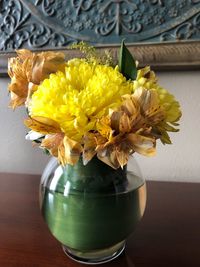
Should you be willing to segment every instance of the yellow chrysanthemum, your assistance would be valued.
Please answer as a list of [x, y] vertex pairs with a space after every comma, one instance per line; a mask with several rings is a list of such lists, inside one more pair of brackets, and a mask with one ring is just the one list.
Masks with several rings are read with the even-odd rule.
[[53, 120], [59, 124], [61, 129], [65, 134], [65, 135], [74, 140], [79, 141], [86, 132], [96, 129], [96, 121], [100, 118], [108, 113], [110, 108], [116, 108], [120, 106], [122, 102], [121, 96], [125, 94], [130, 94], [132, 90], [132, 82], [126, 81], [125, 77], [119, 72], [118, 67], [113, 68], [106, 65], [100, 65], [89, 62], [83, 59], [73, 59], [68, 62], [64, 73], [62, 72], [58, 72], [50, 75], [49, 79], [44, 80], [42, 84], [38, 86], [38, 90], [32, 95], [32, 99], [29, 105], [30, 117], [45, 117]]

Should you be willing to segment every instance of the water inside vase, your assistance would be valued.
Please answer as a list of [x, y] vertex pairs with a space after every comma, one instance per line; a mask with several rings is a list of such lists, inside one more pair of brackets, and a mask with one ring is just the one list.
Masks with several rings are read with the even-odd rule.
[[146, 187], [143, 179], [129, 172], [128, 171], [126, 188], [117, 187], [115, 193], [93, 193], [85, 191], [81, 192], [73, 189], [70, 186], [70, 182], [65, 184], [64, 191], [60, 192], [53, 187], [52, 182], [47, 186], [42, 185], [40, 200], [42, 214], [52, 234], [63, 244], [74, 249], [85, 251], [104, 248], [111, 246], [127, 238], [133, 231], [137, 223], [141, 218], [144, 212], [146, 200]]

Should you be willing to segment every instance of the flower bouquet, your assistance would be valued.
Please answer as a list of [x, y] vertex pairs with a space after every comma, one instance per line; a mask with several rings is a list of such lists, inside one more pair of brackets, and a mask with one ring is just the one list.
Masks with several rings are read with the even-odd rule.
[[99, 53], [93, 48], [82, 42], [71, 47], [75, 49], [80, 49], [84, 54], [84, 58], [65, 59], [65, 54], [60, 52], [48, 52], [36, 53], [26, 50], [17, 50], [17, 57], [9, 60], [8, 71], [11, 81], [9, 88], [11, 95], [10, 107], [15, 108], [24, 104], [28, 114], [24, 124], [31, 129], [26, 137], [45, 151], [58, 159], [44, 172], [41, 183], [41, 207], [43, 215], [52, 233], [63, 245], [65, 252], [76, 260], [95, 263], [104, 262], [113, 258], [120, 254], [124, 247], [124, 241], [133, 230], [137, 221], [141, 218], [145, 207], [141, 208], [141, 201], [145, 202], [143, 193], [143, 200], [141, 200], [141, 190], [145, 190], [143, 182], [136, 176], [127, 173], [126, 166], [130, 155], [136, 152], [146, 156], [153, 156], [156, 151], [156, 143], [159, 138], [163, 144], [170, 144], [171, 142], [168, 132], [176, 132], [181, 113], [179, 104], [175, 99], [173, 95], [159, 85], [155, 73], [147, 66], [139, 70], [137, 63], [123, 42], [120, 49], [117, 65], [109, 52]]

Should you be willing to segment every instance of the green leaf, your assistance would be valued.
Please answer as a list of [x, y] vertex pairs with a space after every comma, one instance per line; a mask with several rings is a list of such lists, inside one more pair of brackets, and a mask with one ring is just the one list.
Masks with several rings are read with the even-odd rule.
[[130, 79], [135, 80], [137, 76], [137, 72], [136, 63], [133, 57], [130, 52], [125, 45], [123, 40], [121, 44], [121, 46], [119, 54], [119, 68], [121, 73], [128, 79]]
[[46, 148], [43, 148], [43, 150], [44, 154], [49, 155], [50, 155], [49, 149], [48, 151]]
[[35, 139], [37, 140], [33, 140], [34, 143], [41, 144], [41, 140], [39, 139]]

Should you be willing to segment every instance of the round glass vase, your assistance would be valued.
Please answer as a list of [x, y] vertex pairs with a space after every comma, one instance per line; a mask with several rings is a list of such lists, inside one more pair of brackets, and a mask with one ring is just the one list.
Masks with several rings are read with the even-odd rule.
[[46, 167], [41, 178], [40, 191], [40, 208], [45, 221], [54, 237], [62, 244], [64, 252], [71, 258], [82, 263], [93, 264], [103, 263], [112, 260], [121, 254], [125, 246], [125, 241], [129, 235], [133, 232], [136, 225], [143, 215], [145, 209], [146, 199], [146, 188], [145, 181], [137, 173], [128, 171], [126, 166], [122, 169], [120, 168], [116, 170], [103, 163], [95, 157], [84, 167], [81, 158], [75, 166], [70, 165], [62, 166], [58, 164], [57, 159], [52, 158]]

